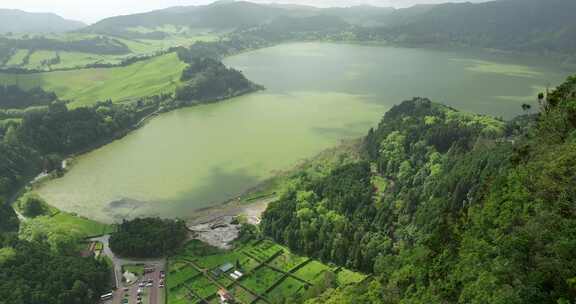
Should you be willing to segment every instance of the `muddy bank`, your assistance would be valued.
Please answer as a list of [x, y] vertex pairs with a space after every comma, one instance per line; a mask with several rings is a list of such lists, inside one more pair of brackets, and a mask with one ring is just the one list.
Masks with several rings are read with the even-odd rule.
[[232, 241], [238, 237], [240, 226], [234, 219], [241, 216], [247, 223], [256, 225], [260, 223], [261, 216], [270, 202], [276, 200], [276, 196], [256, 201], [250, 204], [241, 204], [233, 202], [226, 204], [198, 211], [187, 220], [187, 228], [194, 233], [194, 237], [213, 246], [224, 249], [230, 249]]

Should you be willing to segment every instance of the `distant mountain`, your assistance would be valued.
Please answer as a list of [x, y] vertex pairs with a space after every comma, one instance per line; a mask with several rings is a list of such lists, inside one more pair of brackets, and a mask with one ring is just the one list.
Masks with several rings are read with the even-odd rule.
[[289, 10], [267, 5], [261, 5], [253, 3], [241, 2], [218, 2], [210, 5], [202, 6], [196, 6], [176, 7], [144, 13], [124, 16], [119, 16], [105, 19], [86, 28], [84, 31], [106, 34], [124, 34], [128, 28], [141, 26], [146, 27], [154, 27], [168, 24], [198, 28], [207, 28], [217, 30], [225, 30], [258, 25], [270, 21], [276, 17], [284, 15], [295, 14]]
[[70, 31], [80, 29], [86, 25], [82, 22], [65, 19], [53, 13], [31, 13], [19, 10], [5, 9], [0, 9], [0, 33], [5, 33], [9, 32], [16, 33], [39, 33], [62, 32]]
[[396, 42], [419, 44], [456, 44], [481, 47], [528, 51], [553, 52], [572, 52], [576, 51], [576, 1], [572, 0], [501, 0], [497, 1], [475, 4], [469, 3], [452, 3], [399, 10], [387, 16], [383, 21], [386, 25], [378, 29], [378, 33], [387, 39]]
[[275, 4], [259, 4], [243, 1], [219, 1], [210, 5], [200, 6], [187, 6], [175, 7], [139, 14], [124, 16], [119, 16], [105, 19], [84, 29], [84, 31], [95, 33], [134, 37], [140, 35], [129, 29], [136, 27], [155, 27], [168, 24], [173, 25], [216, 30], [231, 30], [269, 24], [276, 31], [280, 25], [288, 25], [284, 30], [299, 29], [320, 29], [320, 25], [333, 26], [326, 30], [340, 29], [349, 25], [373, 27], [386, 25], [386, 17], [396, 11], [395, 9], [369, 6], [356, 6], [345, 8], [320, 8], [303, 5]]
[[220, 1], [210, 5], [198, 6], [175, 7], [139, 14], [109, 18], [83, 29], [88, 32], [136, 38], [143, 35], [153, 39], [162, 39], [163, 32], [141, 33], [129, 30], [135, 27], [155, 27], [169, 24], [173, 25], [224, 31], [257, 26], [270, 34], [279, 33], [288, 37], [291, 31], [311, 30], [334, 33], [344, 29], [360, 33], [356, 37], [360, 40], [376, 40], [417, 46], [436, 45], [451, 45], [498, 49], [546, 54], [550, 53], [573, 54], [576, 50], [576, 0], [500, 0], [491, 2], [475, 3], [451, 3], [432, 5], [418, 5], [403, 9], [386, 8], [367, 6], [356, 6], [345, 8], [319, 8], [300, 5], [259, 4], [242, 1]]

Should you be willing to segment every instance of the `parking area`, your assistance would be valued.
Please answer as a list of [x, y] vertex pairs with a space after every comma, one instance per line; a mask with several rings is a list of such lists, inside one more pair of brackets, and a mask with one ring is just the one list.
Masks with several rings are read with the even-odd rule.
[[[106, 255], [111, 261], [113, 265], [114, 280], [116, 288], [112, 293], [112, 298], [101, 301], [104, 304], [165, 304], [165, 272], [166, 264], [165, 259], [144, 260], [128, 259], [115, 256], [109, 247], [109, 235], [91, 239], [91, 241], [102, 243], [102, 254]], [[126, 276], [126, 272], [133, 274]]]
[[160, 264], [143, 265], [144, 272], [139, 274], [137, 280], [132, 282], [127, 282], [123, 281], [122, 286], [115, 291], [112, 304], [164, 304], [165, 273], [163, 263], [158, 263]]

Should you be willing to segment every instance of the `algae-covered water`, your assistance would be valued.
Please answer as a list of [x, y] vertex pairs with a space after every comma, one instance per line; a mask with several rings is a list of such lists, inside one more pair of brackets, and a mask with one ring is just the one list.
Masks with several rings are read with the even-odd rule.
[[551, 64], [528, 58], [498, 54], [317, 43], [294, 43], [255, 51], [228, 58], [224, 63], [243, 71], [248, 78], [265, 86], [266, 91], [218, 103], [182, 109], [161, 115], [128, 136], [78, 158], [72, 168], [64, 177], [46, 183], [38, 191], [49, 203], [61, 209], [106, 222], [117, 221], [125, 217], [152, 215], [171, 217], [192, 216], [195, 210], [221, 202], [251, 187], [280, 170], [336, 144], [342, 139], [363, 136], [370, 127], [376, 125], [386, 110], [405, 99], [415, 96], [424, 96], [460, 109], [510, 118], [521, 113], [521, 103], [535, 104], [536, 94], [547, 86], [560, 83], [568, 73]]

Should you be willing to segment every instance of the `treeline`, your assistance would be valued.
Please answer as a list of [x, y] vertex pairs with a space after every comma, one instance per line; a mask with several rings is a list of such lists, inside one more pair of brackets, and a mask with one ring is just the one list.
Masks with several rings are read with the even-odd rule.
[[[227, 68], [219, 61], [207, 58], [194, 58], [187, 62], [191, 65], [181, 74], [183, 83], [174, 94], [166, 94], [144, 98], [130, 103], [115, 104], [111, 100], [96, 103], [94, 106], [68, 109], [64, 102], [54, 101], [48, 104], [48, 99], [56, 96], [40, 89], [22, 90], [12, 86], [1, 87], [8, 95], [0, 97], [1, 100], [7, 99], [3, 106], [23, 104], [21, 108], [16, 109], [0, 108], [0, 119], [4, 120], [0, 125], [0, 193], [0, 198], [6, 200], [27, 180], [38, 173], [57, 169], [59, 165], [57, 160], [69, 154], [86, 151], [127, 133], [144, 117], [156, 111], [165, 111], [187, 105], [218, 100], [250, 92], [261, 88], [246, 79], [239, 71]], [[29, 106], [34, 104], [41, 107], [30, 107], [23, 109], [24, 105]]]
[[576, 77], [571, 79], [541, 101], [541, 114], [506, 123], [484, 116], [466, 114], [419, 98], [391, 108], [376, 129], [369, 132], [363, 143], [363, 161], [337, 167], [327, 174], [300, 173], [293, 176], [278, 202], [272, 203], [263, 216], [262, 229], [265, 234], [301, 253], [373, 274], [374, 278], [367, 283], [327, 293], [306, 303], [570, 303], [576, 300], [576, 244], [573, 240], [576, 232], [575, 152], [576, 108]]
[[252, 83], [241, 72], [231, 68], [227, 68], [223, 63], [210, 57], [193, 57], [187, 60], [189, 64], [182, 73], [181, 80], [183, 83], [176, 91], [175, 96], [176, 100], [195, 101], [210, 101], [219, 100], [239, 95], [260, 89], [261, 87]]
[[111, 273], [106, 263], [91, 257], [83, 258], [76, 255], [68, 255], [52, 251], [48, 245], [41, 243], [34, 243], [18, 239], [16, 236], [4, 235], [0, 234], [0, 303], [23, 304], [33, 304], [37, 303], [50, 304], [72, 303], [77, 304], [92, 304], [98, 302], [100, 295], [110, 290], [110, 283]]
[[138, 218], [130, 221], [124, 221], [118, 226], [118, 231], [112, 234], [110, 238], [110, 248], [116, 254], [123, 257], [146, 258], [161, 257], [173, 252], [184, 242], [188, 234], [188, 231], [184, 222], [179, 220], [175, 220], [155, 218]]
[[220, 100], [252, 92], [258, 90], [262, 89], [262, 87], [251, 82], [239, 71], [225, 66], [220, 60], [223, 57], [242, 50], [252, 45], [249, 42], [235, 43], [230, 40], [223, 40], [215, 42], [197, 42], [188, 48], [181, 47], [173, 49], [177, 53], [180, 60], [188, 64], [182, 73], [181, 78], [182, 83], [177, 89], [175, 95], [176, 101], [185, 102], [195, 102], [194, 103]]
[[57, 96], [52, 92], [47, 92], [40, 88], [34, 88], [29, 90], [25, 90], [15, 85], [0, 85], [0, 108], [9, 109], [24, 109], [33, 106], [44, 106], [49, 104], [57, 99]]
[[[402, 227], [382, 226], [392, 215], [392, 210], [383, 206], [396, 206], [412, 216], [421, 198], [431, 194], [422, 192], [427, 178], [435, 177], [438, 173], [442, 156], [448, 152], [447, 147], [453, 147], [450, 152], [455, 157], [469, 150], [477, 138], [497, 136], [501, 133], [502, 123], [494, 120], [478, 121], [459, 115], [451, 109], [436, 105], [425, 99], [415, 99], [396, 106], [389, 111], [376, 131], [371, 130], [366, 138], [364, 150], [367, 156], [364, 161], [335, 168], [329, 175], [319, 178], [310, 178], [306, 173], [295, 177], [298, 187], [285, 193], [280, 200], [269, 207], [264, 216], [262, 227], [266, 234], [300, 252], [345, 266], [367, 272], [374, 271], [374, 258], [389, 249], [395, 236], [388, 233]], [[376, 190], [372, 177], [381, 179], [388, 189]], [[378, 197], [379, 190], [390, 195]]]
[[0, 137], [0, 199], [7, 200], [15, 193], [17, 189], [31, 177], [43, 171], [49, 172], [60, 167], [60, 159], [69, 154], [81, 152], [104, 143], [125, 133], [142, 117], [157, 109], [159, 105], [159, 100], [145, 100], [134, 104], [115, 104], [110, 101], [100, 102], [91, 107], [68, 109], [64, 103], [59, 101], [53, 102], [49, 106], [29, 111], [19, 112], [21, 116], [18, 121], [1, 130]]
[[45, 50], [64, 51], [111, 55], [118, 55], [127, 54], [132, 51], [121, 41], [104, 36], [99, 36], [90, 39], [74, 40], [65, 40], [53, 39], [42, 37], [25, 37], [21, 39], [16, 39], [4, 37], [0, 37], [0, 49], [16, 49], [39, 50]]
[[[381, 27], [363, 29], [369, 32], [377, 39], [395, 43], [414, 45], [449, 45], [499, 49], [522, 52], [545, 54], [561, 54], [571, 56], [576, 50], [576, 23], [573, 17], [568, 12], [576, 10], [576, 5], [575, 1], [555, 0], [526, 0], [524, 1], [493, 1], [485, 3], [450, 3], [427, 7], [416, 7], [398, 10], [384, 18], [386, 25]], [[548, 22], [539, 22], [539, 20], [548, 20]]]

